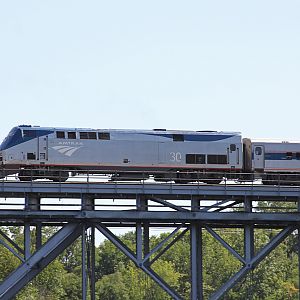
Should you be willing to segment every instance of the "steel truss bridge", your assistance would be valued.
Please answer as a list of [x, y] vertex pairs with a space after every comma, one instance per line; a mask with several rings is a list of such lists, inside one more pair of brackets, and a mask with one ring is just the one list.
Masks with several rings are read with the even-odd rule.
[[[184, 184], [144, 182], [129, 183], [107, 182], [73, 182], [57, 183], [46, 181], [26, 182], [3, 180], [0, 183], [0, 226], [22, 226], [24, 233], [24, 245], [18, 245], [0, 229], [0, 246], [5, 247], [20, 260], [20, 265], [0, 283], [0, 299], [11, 299], [29, 282], [61, 253], [77, 239], [81, 237], [82, 249], [82, 299], [95, 299], [95, 232], [99, 231], [133, 262], [174, 299], [183, 299], [182, 295], [170, 287], [152, 268], [152, 264], [156, 261], [188, 232], [190, 233], [190, 276], [191, 290], [190, 299], [197, 300], [203, 299], [203, 272], [202, 233], [205, 229], [243, 265], [228, 281], [211, 295], [209, 299], [219, 299], [244, 278], [274, 249], [288, 236], [300, 228], [300, 186], [266, 186], [258, 184], [241, 185], [233, 184], [223, 184], [215, 185], [195, 183], [191, 184]], [[227, 243], [217, 232], [216, 228], [241, 228], [244, 233], [244, 253], [240, 254]], [[136, 249], [132, 252], [112, 231], [112, 227], [134, 227], [136, 234]], [[283, 210], [268, 212], [258, 211], [255, 207], [258, 201], [282, 201], [295, 203], [294, 211]], [[255, 249], [254, 231], [260, 228], [281, 229], [258, 253]], [[162, 227], [171, 229], [164, 240], [151, 249], [149, 244], [150, 228]], [[42, 243], [42, 227], [52, 225], [61, 228], [48, 241]], [[69, 204], [65, 206], [59, 203], [51, 205], [50, 198], [69, 199]], [[113, 199], [120, 204], [111, 205], [103, 204], [106, 199]], [[36, 229], [36, 236], [33, 241], [31, 234], [32, 229]], [[132, 205], [123, 204], [130, 200]], [[90, 240], [85, 239], [88, 233]], [[77, 204], [73, 207], [76, 198]]]

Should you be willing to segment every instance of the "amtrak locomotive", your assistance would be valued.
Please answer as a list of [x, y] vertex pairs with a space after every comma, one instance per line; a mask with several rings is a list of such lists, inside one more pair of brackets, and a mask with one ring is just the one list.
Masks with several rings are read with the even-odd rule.
[[17, 173], [20, 180], [31, 180], [41, 178], [45, 178], [57, 181], [64, 181], [68, 179], [70, 172], [74, 174], [85, 173], [89, 170], [94, 173], [113, 174], [111, 178], [115, 180], [128, 179], [134, 174], [135, 179], [140, 174], [145, 178], [153, 174], [155, 180], [160, 181], [174, 180], [178, 182], [199, 181], [217, 183], [221, 181], [220, 174], [231, 174], [238, 179], [242, 180], [246, 178], [244, 173], [261, 176], [264, 183], [272, 183], [279, 172], [282, 180], [289, 182], [300, 180], [300, 142], [251, 141], [250, 139], [242, 139], [241, 133], [231, 132], [203, 131], [177, 131], [161, 129], [147, 130], [129, 130], [62, 128], [37, 127], [28, 125], [22, 125], [13, 128], [0, 146], [0, 177]]

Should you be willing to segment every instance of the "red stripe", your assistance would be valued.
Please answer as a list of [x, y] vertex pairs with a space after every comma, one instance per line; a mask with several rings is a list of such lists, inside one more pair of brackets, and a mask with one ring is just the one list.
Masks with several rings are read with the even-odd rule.
[[[42, 164], [35, 163], [37, 164], [31, 164], [35, 166], [48, 167], [60, 167], [60, 166], [73, 168], [71, 167], [94, 167], [99, 169], [100, 168], [104, 169], [105, 168], [115, 168], [115, 169], [119, 168], [134, 169], [132, 168], [146, 169], [144, 168], [153, 169], [188, 169], [204, 170], [217, 171], [242, 171], [242, 169], [240, 168], [219, 168], [201, 167], [197, 167], [194, 165], [187, 166], [173, 165], [142, 165], [144, 166], [138, 165], [105, 165], [83, 164], [71, 164], [73, 165], [67, 164]], [[23, 167], [27, 167], [31, 165], [29, 165], [20, 165]]]

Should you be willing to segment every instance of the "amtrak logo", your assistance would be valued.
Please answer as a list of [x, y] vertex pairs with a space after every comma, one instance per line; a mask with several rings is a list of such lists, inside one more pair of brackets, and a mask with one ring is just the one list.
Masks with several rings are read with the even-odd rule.
[[81, 148], [81, 145], [80, 147], [66, 146], [55, 146], [51, 148], [55, 150], [56, 150], [62, 154], [67, 155], [65, 156], [71, 157], [77, 150]]

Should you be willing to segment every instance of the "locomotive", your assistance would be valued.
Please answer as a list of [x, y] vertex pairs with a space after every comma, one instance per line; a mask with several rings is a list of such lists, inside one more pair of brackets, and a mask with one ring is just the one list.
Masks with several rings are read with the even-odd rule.
[[273, 184], [279, 173], [281, 180], [288, 184], [300, 180], [300, 142], [257, 140], [242, 137], [240, 132], [168, 130], [164, 129], [142, 130], [67, 128], [42, 127], [27, 125], [20, 125], [11, 130], [0, 146], [0, 178], [17, 173], [20, 180], [34, 180], [40, 178], [50, 179], [54, 181], [66, 181], [71, 173], [76, 174], [85, 173], [89, 171], [100, 174], [111, 174], [111, 180], [133, 180], [140, 176], [147, 178], [152, 175], [156, 181], [166, 181], [173, 180], [178, 183], [189, 182], [199, 180], [203, 182], [218, 183], [222, 180], [221, 173], [228, 178], [246, 180], [250, 175], [261, 179], [266, 184]]

